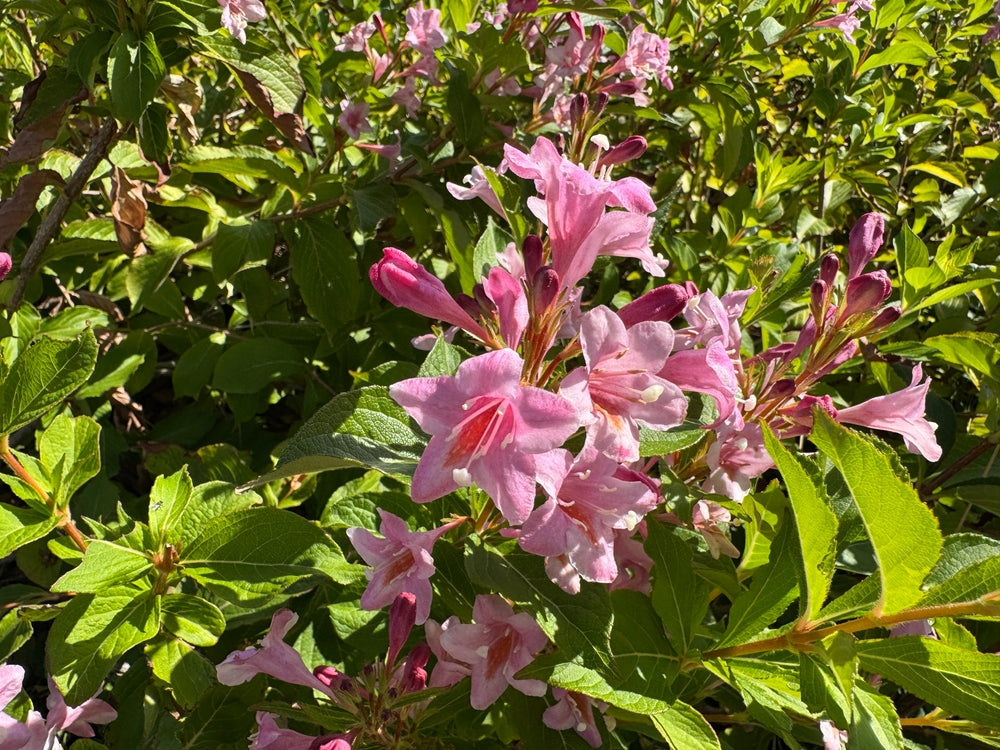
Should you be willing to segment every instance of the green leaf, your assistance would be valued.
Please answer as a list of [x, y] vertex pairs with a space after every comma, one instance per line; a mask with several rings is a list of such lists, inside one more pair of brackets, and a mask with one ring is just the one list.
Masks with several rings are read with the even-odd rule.
[[249, 35], [246, 44], [242, 44], [227, 33], [219, 33], [209, 36], [196, 36], [190, 37], [192, 43], [205, 55], [226, 63], [235, 69], [251, 74], [269, 91], [276, 112], [294, 112], [305, 89], [294, 62], [287, 53], [283, 53], [269, 40], [258, 35]]
[[280, 595], [293, 592], [304, 584], [313, 583], [319, 578], [330, 578], [341, 583], [347, 583], [358, 579], [361, 567], [347, 563], [337, 545], [316, 525], [291, 512], [274, 508], [250, 508], [212, 519], [187, 549], [181, 550], [181, 564], [183, 572], [226, 600], [245, 606], [259, 606]]
[[99, 593], [107, 588], [130, 583], [153, 569], [150, 559], [141, 552], [105, 541], [95, 540], [90, 543], [81, 563], [52, 584], [51, 590], [58, 592], [74, 592]]
[[55, 516], [42, 514], [32, 508], [22, 508], [0, 503], [0, 559], [4, 558], [19, 548], [37, 539], [44, 537], [58, 525], [58, 520]]
[[998, 352], [1000, 345], [997, 334], [977, 331], [958, 331], [947, 335], [932, 336], [924, 339], [923, 343], [937, 350], [945, 361], [960, 367], [970, 368], [995, 379], [1000, 377], [1000, 371], [997, 366], [1000, 359]]
[[178, 592], [168, 594], [162, 598], [161, 605], [163, 627], [172, 634], [195, 646], [207, 647], [215, 644], [225, 630], [226, 620], [220, 609], [210, 602], [196, 595]]
[[6, 662], [9, 657], [31, 639], [33, 632], [31, 621], [21, 616], [19, 610], [10, 610], [0, 620], [0, 662]]
[[680, 654], [687, 654], [691, 650], [697, 630], [702, 622], [708, 607], [710, 590], [706, 582], [694, 573], [692, 562], [694, 550], [676, 531], [658, 523], [649, 523], [646, 550], [654, 562], [652, 588], [652, 600], [653, 606], [670, 636], [670, 641]]
[[272, 254], [275, 246], [275, 230], [273, 221], [256, 221], [251, 223], [238, 225], [220, 224], [211, 245], [213, 278], [218, 282], [230, 279], [237, 273], [246, 268], [265, 264]]
[[658, 731], [674, 750], [721, 750], [719, 739], [711, 726], [697, 710], [682, 701], [675, 701], [668, 710], [650, 715], [650, 717]]
[[254, 713], [246, 708], [262, 700], [264, 689], [263, 678], [258, 678], [247, 683], [233, 687], [216, 685], [203, 694], [194, 709], [185, 719], [180, 730], [183, 750], [244, 750], [247, 744], [247, 738], [255, 726]]
[[828, 593], [834, 570], [837, 532], [837, 517], [824, 500], [822, 488], [805, 464], [804, 458], [786, 449], [769, 429], [764, 429], [765, 446], [783, 477], [787, 490], [797, 534], [799, 553], [795, 564], [800, 576], [802, 614], [807, 621], [815, 619], [822, 607]]
[[485, 230], [476, 244], [473, 255], [473, 273], [477, 279], [484, 278], [488, 275], [491, 268], [498, 265], [498, 257], [505, 251], [507, 246], [513, 239], [509, 234], [498, 227], [492, 216], [489, 216]]
[[230, 483], [220, 481], [214, 481], [196, 486], [175, 528], [180, 531], [175, 545], [181, 550], [189, 546], [209, 522], [216, 518], [262, 503], [260, 497], [254, 492], [236, 492]]
[[792, 723], [788, 714], [808, 715], [808, 708], [802, 700], [798, 677], [798, 669], [772, 661], [738, 658], [705, 662], [706, 667], [739, 691], [751, 716], [790, 743]]
[[149, 659], [155, 676], [167, 684], [177, 701], [184, 708], [189, 709], [195, 706], [201, 695], [215, 683], [215, 667], [192, 647], [182, 641], [171, 638], [160, 638], [146, 646], [146, 655]]
[[912, 39], [904, 42], [895, 41], [885, 49], [870, 56], [859, 66], [856, 72], [856, 76], [860, 76], [869, 71], [883, 66], [905, 64], [921, 66], [929, 60], [936, 56], [936, 52], [932, 46], [922, 40]]
[[548, 636], [560, 647], [567, 658], [578, 656], [585, 666], [606, 670], [610, 664], [609, 635], [612, 620], [611, 605], [604, 587], [584, 583], [577, 595], [567, 594], [547, 577], [542, 558], [517, 550], [503, 555], [479, 544], [469, 543], [466, 548], [465, 566], [470, 579], [477, 584], [498, 592], [517, 602], [531, 613]]
[[699, 444], [710, 432], [702, 428], [692, 429], [682, 429], [666, 431], [659, 431], [640, 426], [639, 430], [640, 442], [640, 457], [661, 456], [685, 449]]
[[461, 362], [461, 349], [451, 344], [442, 336], [437, 338], [433, 347], [421, 365], [418, 373], [418, 377], [434, 377], [442, 375], [454, 376]]
[[875, 615], [896, 613], [913, 605], [922, 597], [921, 584], [937, 561], [943, 546], [943, 540], [936, 520], [909, 483], [897, 476], [893, 462], [870, 440], [841, 426], [817, 409], [812, 439], [822, 453], [828, 457], [843, 476], [857, 506], [878, 561], [878, 573], [882, 587], [879, 601], [874, 611]]
[[99, 473], [101, 465], [101, 456], [98, 448], [101, 429], [99, 424], [88, 416], [70, 417], [60, 413], [41, 435], [38, 441], [39, 458], [47, 473], [52, 486], [52, 498], [57, 508], [65, 509], [74, 493], [88, 481]]
[[797, 566], [795, 550], [796, 536], [794, 525], [787, 522], [782, 524], [772, 545], [767, 566], [755, 571], [750, 588], [734, 600], [730, 609], [728, 627], [722, 639], [714, 648], [722, 648], [743, 643], [753, 639], [774, 622], [788, 607], [798, 594], [795, 572]]
[[148, 515], [150, 530], [156, 547], [160, 548], [164, 542], [175, 542], [179, 536], [174, 530], [184, 516], [193, 491], [193, 483], [185, 467], [170, 476], [157, 477], [150, 492], [149, 509]]
[[137, 123], [145, 110], [154, 97], [167, 71], [152, 34], [148, 33], [140, 40], [134, 32], [126, 31], [119, 36], [112, 47], [108, 61], [108, 77], [113, 113], [118, 119], [131, 123]]
[[348, 189], [349, 203], [353, 223], [356, 230], [366, 237], [373, 236], [375, 232], [382, 223], [397, 212], [397, 199], [396, 194], [391, 185], [383, 183], [376, 183], [365, 187], [357, 189]]
[[79, 705], [97, 692], [108, 673], [121, 656], [132, 647], [153, 637], [159, 629], [159, 600], [149, 589], [122, 586], [109, 589], [99, 594], [82, 594], [73, 598], [54, 621], [48, 637], [46, 650], [50, 674], [69, 705]]
[[861, 750], [902, 750], [905, 746], [897, 711], [891, 699], [877, 692], [862, 680], [857, 680], [855, 687], [855, 709], [854, 720], [848, 730], [849, 742]]
[[356, 316], [362, 285], [357, 263], [357, 249], [344, 235], [332, 218], [305, 218], [286, 224], [286, 238], [291, 252], [292, 276], [302, 293], [302, 297], [311, 316], [321, 323], [331, 338], [343, 334], [342, 326]]
[[1000, 725], [1000, 656], [964, 650], [933, 639], [916, 636], [901, 637], [859, 642], [856, 647], [862, 668], [868, 671], [881, 674], [909, 692], [951, 713], [991, 726]]
[[197, 397], [201, 389], [209, 385], [217, 362], [224, 350], [224, 343], [218, 340], [214, 334], [200, 341], [184, 351], [177, 360], [172, 376], [174, 392], [176, 397]]
[[388, 388], [381, 386], [371, 386], [338, 395], [313, 415], [290, 440], [281, 455], [276, 469], [254, 481], [252, 486], [299, 474], [351, 467], [373, 468], [388, 474], [411, 475], [427, 441], [414, 430], [415, 425], [405, 411], [389, 397]]
[[94, 369], [97, 357], [97, 344], [93, 333], [89, 329], [74, 340], [62, 341], [46, 337], [36, 338], [10, 366], [0, 383], [0, 434], [6, 435], [27, 425], [50, 410], [85, 383]]
[[485, 119], [480, 103], [477, 97], [470, 89], [468, 77], [462, 70], [452, 69], [447, 92], [447, 107], [451, 120], [455, 124], [457, 139], [464, 147], [471, 149], [478, 145], [483, 136]]
[[273, 382], [298, 376], [305, 370], [304, 356], [296, 347], [283, 340], [275, 338], [253, 338], [238, 342], [224, 351], [217, 361], [211, 387], [227, 394], [256, 394], [265, 389]]

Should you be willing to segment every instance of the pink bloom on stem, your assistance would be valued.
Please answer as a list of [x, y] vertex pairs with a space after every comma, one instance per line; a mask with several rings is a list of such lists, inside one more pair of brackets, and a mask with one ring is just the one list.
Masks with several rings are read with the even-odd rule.
[[497, 595], [479, 595], [476, 599], [473, 612], [475, 624], [456, 624], [441, 634], [441, 645], [452, 657], [471, 665], [471, 706], [481, 711], [496, 701], [509, 685], [529, 696], [543, 696], [546, 690], [544, 681], [516, 679], [514, 675], [533, 661], [535, 654], [548, 644], [548, 638], [531, 615], [526, 613], [515, 614], [509, 604]]
[[434, 50], [443, 46], [447, 41], [447, 36], [440, 26], [441, 11], [437, 9], [425, 9], [422, 0], [415, 7], [409, 8], [406, 12], [406, 22], [408, 30], [404, 40], [424, 55], [433, 55]]
[[575, 404], [585, 414], [593, 413], [594, 422], [587, 427], [587, 442], [617, 462], [636, 461], [639, 457], [638, 424], [655, 429], [665, 430], [682, 423], [687, 407], [686, 400], [678, 387], [659, 375], [673, 346], [674, 332], [668, 324], [656, 321], [640, 322], [628, 329], [618, 316], [606, 307], [600, 306], [584, 314], [580, 326], [580, 339], [586, 365], [569, 373], [562, 383], [560, 393]]
[[411, 492], [415, 502], [429, 502], [458, 488], [475, 483], [486, 492], [511, 524], [522, 524], [533, 508], [535, 495], [536, 457], [561, 445], [579, 426], [576, 409], [562, 397], [539, 388], [520, 385], [523, 360], [514, 350], [502, 349], [471, 358], [460, 365], [455, 375], [405, 380], [390, 386], [390, 395], [432, 436], [414, 473]]
[[340, 101], [340, 106], [342, 111], [337, 121], [340, 126], [352, 138], [357, 138], [363, 133], [367, 133], [372, 132], [372, 128], [367, 119], [369, 111], [369, 105], [366, 103], [353, 103], [346, 99]]
[[683, 311], [690, 296], [689, 292], [684, 287], [677, 284], [668, 284], [652, 290], [627, 304], [618, 311], [618, 316], [625, 324], [629, 328], [642, 321], [654, 321], [668, 322], [672, 320]]
[[49, 694], [46, 701], [48, 712], [46, 718], [46, 723], [50, 736], [57, 732], [66, 731], [77, 736], [87, 738], [96, 736], [91, 724], [108, 724], [118, 717], [117, 711], [104, 701], [93, 697], [76, 707], [69, 707], [50, 676], [48, 680]]
[[369, 48], [368, 41], [377, 31], [375, 24], [369, 21], [365, 21], [356, 25], [348, 32], [341, 37], [341, 41], [335, 45], [334, 49], [343, 52], [366, 52]]
[[878, 310], [891, 293], [891, 282], [885, 270], [880, 269], [873, 272], [858, 275], [849, 281], [846, 286], [844, 307], [835, 325], [839, 326], [847, 321], [853, 316], [866, 313], [873, 313]]
[[[646, 553], [641, 539], [634, 538], [631, 531], [624, 529], [615, 529], [614, 550], [616, 564], [618, 568], [618, 577], [608, 585], [610, 590], [623, 589], [635, 590], [647, 594], [651, 593], [650, 577], [654, 562], [650, 556]], [[645, 521], [636, 528], [638, 532], [645, 533]]]
[[713, 558], [718, 559], [721, 553], [733, 558], [739, 558], [739, 551], [732, 543], [719, 526], [720, 523], [728, 523], [732, 520], [730, 512], [716, 503], [706, 500], [699, 500], [695, 505], [692, 512], [692, 526], [701, 533], [707, 544]]
[[421, 265], [396, 248], [388, 247], [383, 250], [383, 259], [371, 267], [369, 275], [372, 284], [379, 293], [394, 305], [406, 308], [430, 318], [441, 320], [458, 326], [485, 342], [492, 340], [490, 334], [466, 312], [461, 307], [448, 292], [441, 280], [434, 276]]
[[246, 35], [245, 30], [248, 22], [255, 22], [263, 20], [266, 16], [263, 3], [259, 0], [218, 0], [219, 5], [223, 8], [221, 23], [229, 31], [231, 35], [242, 43], [246, 44]]
[[728, 293], [721, 298], [709, 291], [693, 295], [688, 300], [683, 313], [690, 326], [678, 332], [678, 348], [685, 349], [699, 344], [707, 346], [713, 341], [720, 340], [728, 352], [738, 352], [741, 344], [741, 331], [739, 325], [739, 319], [743, 312], [747, 300], [755, 289], [751, 288]]
[[669, 75], [668, 66], [670, 57], [669, 48], [669, 39], [660, 38], [658, 35], [648, 32], [641, 25], [634, 28], [630, 34], [626, 51], [621, 60], [621, 65], [630, 72], [633, 76], [648, 79], [657, 79], [668, 89], [672, 89], [673, 85]]
[[250, 648], [230, 653], [228, 657], [216, 667], [217, 677], [221, 684], [235, 686], [248, 681], [258, 674], [266, 674], [288, 683], [301, 685], [312, 688], [332, 697], [334, 693], [327, 684], [317, 678], [305, 665], [299, 652], [283, 640], [299, 616], [289, 609], [280, 609], [273, 615], [269, 631], [260, 643], [260, 648]]
[[870, 399], [864, 403], [839, 410], [837, 417], [838, 421], [896, 433], [902, 436], [909, 452], [922, 454], [928, 461], [936, 462], [941, 458], [942, 450], [936, 441], [935, 432], [937, 425], [924, 418], [926, 397], [930, 386], [930, 377], [922, 382], [922, 367], [918, 364], [913, 368], [910, 385], [899, 391]]
[[592, 449], [585, 449], [577, 460], [566, 450], [557, 450], [540, 461], [540, 481], [550, 498], [532, 513], [524, 525], [519, 540], [520, 546], [529, 552], [550, 557], [565, 557], [577, 572], [587, 581], [607, 583], [614, 581], [619, 573], [614, 552], [615, 529], [634, 529], [644, 516], [656, 506], [658, 498], [643, 482], [634, 481], [629, 471], [620, 467], [616, 462]]
[[366, 570], [369, 583], [361, 598], [361, 608], [368, 610], [378, 610], [393, 603], [401, 595], [408, 592], [416, 598], [415, 620], [420, 625], [428, 618], [433, 594], [429, 578], [435, 571], [431, 550], [440, 536], [456, 524], [450, 524], [425, 532], [411, 532], [404, 520], [385, 510], [379, 508], [381, 539], [363, 527], [348, 528], [347, 533], [352, 544], [370, 568]]
[[543, 714], [543, 723], [551, 729], [560, 730], [573, 729], [590, 745], [595, 748], [601, 747], [602, 739], [593, 714], [593, 701], [588, 696], [558, 688], [553, 688], [553, 697], [557, 700], [556, 704], [548, 707]]
[[820, 21], [813, 22], [813, 27], [826, 28], [834, 28], [838, 30], [843, 34], [845, 41], [851, 44], [856, 44], [853, 33], [859, 29], [861, 25], [861, 21], [854, 14], [852, 9], [852, 12], [838, 14], [831, 18]]
[[463, 182], [470, 187], [464, 187], [455, 183], [446, 183], [446, 187], [453, 197], [459, 200], [471, 200], [478, 197], [482, 200], [499, 215], [504, 216], [503, 209], [481, 166], [477, 165], [473, 167], [470, 174], [463, 178]]
[[702, 486], [705, 491], [724, 495], [739, 502], [749, 493], [752, 480], [774, 466], [773, 462], [764, 445], [761, 427], [754, 422], [738, 430], [718, 430], [716, 441], [710, 446], [706, 454], [706, 461], [711, 473]]
[[445, 650], [441, 643], [441, 636], [451, 628], [461, 624], [459, 618], [453, 615], [440, 624], [433, 620], [428, 620], [425, 624], [425, 633], [428, 647], [437, 659], [436, 664], [431, 674], [429, 684], [431, 688], [442, 687], [448, 687], [455, 684], [472, 673], [469, 664], [454, 658]]
[[1, 711], [21, 692], [25, 672], [22, 666], [16, 665], [2, 665], [0, 669], [0, 750], [33, 750], [46, 747], [49, 734], [45, 721], [37, 711], [30, 711], [24, 724]]
[[494, 265], [483, 282], [484, 292], [497, 307], [497, 316], [501, 337], [509, 348], [517, 348], [521, 342], [522, 337], [530, 322], [527, 296], [520, 281], [504, 268]]
[[666, 361], [658, 375], [683, 389], [711, 395], [716, 400], [719, 416], [718, 420], [708, 427], [715, 428], [732, 417], [736, 427], [742, 426], [742, 417], [736, 409], [736, 400], [741, 394], [733, 362], [721, 340], [715, 340], [708, 347], [701, 349], [691, 349], [674, 353]]
[[[305, 735], [296, 731], [278, 726], [276, 722], [278, 716], [272, 713], [257, 711], [256, 716], [258, 731], [250, 736], [251, 741], [250, 750], [311, 750], [317, 737]], [[351, 748], [348, 743], [347, 748]]]
[[409, 117], [414, 117], [419, 110], [421, 102], [416, 93], [414, 77], [407, 77], [402, 88], [393, 93], [391, 97], [392, 101], [404, 107]]
[[862, 216], [855, 224], [851, 230], [849, 237], [848, 250], [849, 262], [848, 281], [859, 275], [867, 265], [875, 256], [883, 244], [884, 234], [884, 218], [879, 213], [871, 212]]
[[848, 739], [848, 735], [846, 731], [839, 730], [831, 720], [821, 720], [819, 724], [824, 744], [824, 750], [846, 750]]
[[11, 256], [5, 252], [0, 252], [0, 281], [4, 280], [10, 272], [13, 264]]

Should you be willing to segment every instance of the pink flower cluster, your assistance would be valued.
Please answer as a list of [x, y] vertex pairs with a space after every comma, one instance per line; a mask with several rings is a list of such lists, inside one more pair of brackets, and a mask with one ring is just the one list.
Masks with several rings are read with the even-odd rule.
[[[824, 28], [835, 28], [843, 34], [845, 41], [851, 44], [856, 44], [853, 35], [861, 26], [861, 21], [856, 14], [859, 9], [868, 12], [875, 10], [872, 0], [849, 0], [849, 4], [845, 10], [828, 19], [813, 22], [813, 27]], [[837, 5], [843, 0], [832, 0], [831, 5]]]
[[47, 715], [43, 718], [39, 712], [30, 710], [25, 721], [21, 722], [2, 712], [21, 691], [25, 673], [23, 667], [16, 665], [2, 665], [0, 669], [0, 750], [61, 750], [58, 734], [65, 732], [81, 737], [95, 737], [91, 724], [106, 724], [117, 718], [117, 712], [103, 700], [92, 697], [76, 707], [68, 706], [53, 682], [49, 678], [49, 694], [47, 700]]

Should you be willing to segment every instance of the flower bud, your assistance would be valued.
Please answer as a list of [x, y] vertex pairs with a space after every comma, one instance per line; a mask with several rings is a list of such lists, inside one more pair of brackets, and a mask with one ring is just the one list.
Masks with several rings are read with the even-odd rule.
[[478, 283], [473, 288], [473, 298], [480, 310], [480, 315], [494, 316], [497, 312], [497, 307], [493, 300], [488, 296], [482, 283]]
[[598, 161], [598, 167], [601, 167], [625, 163], [641, 156], [647, 150], [647, 142], [642, 136], [634, 135], [629, 137], [602, 155]]
[[405, 591], [397, 596], [390, 608], [389, 617], [389, 647], [387, 657], [387, 667], [392, 668], [415, 623], [416, 617], [416, 597], [413, 593]]
[[796, 389], [796, 384], [794, 379], [786, 378], [772, 383], [767, 392], [767, 399], [786, 399], [791, 397], [794, 393]]
[[898, 321], [902, 314], [899, 306], [891, 306], [883, 309], [861, 330], [857, 334], [857, 336], [867, 336], [882, 330], [891, 326]]
[[866, 265], [874, 258], [883, 243], [884, 235], [884, 219], [880, 214], [872, 212], [864, 215], [859, 219], [850, 232], [848, 249], [849, 259], [849, 265], [848, 280], [853, 279], [861, 273]]
[[594, 44], [594, 57], [597, 58], [600, 53], [600, 49], [606, 34], [606, 30], [603, 24], [598, 23], [591, 29], [591, 40]]
[[585, 93], [579, 93], [573, 97], [570, 106], [570, 122], [574, 127], [582, 122], [588, 111], [589, 107], [589, 100]]
[[683, 311], [690, 296], [688, 289], [677, 284], [668, 284], [652, 290], [621, 308], [617, 314], [628, 329], [640, 322], [648, 320], [669, 322]]
[[339, 734], [327, 735], [316, 738], [310, 746], [310, 750], [351, 750], [352, 746], [351, 742], [347, 735]]
[[639, 92], [641, 79], [632, 79], [632, 80], [616, 82], [602, 88], [601, 91], [611, 96], [632, 96]]
[[507, 4], [508, 12], [513, 15], [519, 13], [532, 13], [536, 11], [538, 7], [538, 0], [510, 0]]
[[533, 278], [542, 265], [544, 252], [542, 240], [536, 235], [527, 235], [522, 245], [522, 255], [524, 259], [524, 267], [527, 278]]
[[557, 298], [560, 288], [560, 282], [558, 274], [550, 267], [544, 266], [538, 270], [533, 279], [532, 290], [535, 312], [547, 310]]
[[425, 668], [432, 651], [426, 643], [420, 643], [411, 651], [403, 665], [399, 688], [401, 693], [414, 692], [422, 689], [426, 686], [427, 674]]
[[826, 283], [829, 287], [833, 286], [840, 264], [839, 260], [836, 255], [828, 254], [822, 259], [820, 269], [819, 279]]
[[313, 670], [313, 675], [321, 682], [329, 687], [339, 688], [341, 683], [346, 677], [332, 666], [320, 665]]
[[610, 99], [609, 95], [603, 92], [599, 92], [596, 98], [592, 108], [595, 117], [599, 117], [605, 109]]
[[886, 272], [880, 269], [874, 272], [860, 275], [850, 280], [846, 287], [844, 308], [838, 319], [838, 323], [842, 323], [851, 317], [860, 313], [873, 312], [882, 305], [891, 292], [891, 282]]
[[828, 284], [820, 279], [818, 279], [812, 283], [810, 291], [810, 310], [815, 320], [824, 320], [830, 288]]
[[4, 280], [12, 269], [12, 258], [7, 252], [0, 252], [0, 281]]

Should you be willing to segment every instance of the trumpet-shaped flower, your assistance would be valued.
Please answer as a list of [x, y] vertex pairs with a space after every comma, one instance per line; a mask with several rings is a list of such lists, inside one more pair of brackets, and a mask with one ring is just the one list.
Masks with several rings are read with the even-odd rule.
[[13, 265], [11, 256], [5, 252], [0, 252], [0, 281], [4, 280], [9, 273]]
[[222, 9], [222, 26], [229, 30], [232, 36], [244, 44], [246, 43], [246, 35], [245, 30], [248, 22], [255, 22], [263, 20], [266, 16], [263, 3], [259, 0], [217, 0]]
[[559, 688], [553, 688], [553, 696], [558, 702], [548, 707], [543, 714], [543, 723], [551, 729], [560, 730], [573, 729], [591, 746], [597, 748], [601, 746], [602, 739], [594, 718], [593, 709], [594, 704], [592, 699], [579, 693], [569, 691]]
[[585, 414], [592, 414], [593, 423], [587, 427], [587, 442], [617, 462], [636, 461], [639, 457], [638, 425], [665, 430], [680, 424], [686, 412], [686, 400], [678, 387], [659, 375], [673, 346], [673, 330], [668, 324], [656, 321], [639, 322], [627, 330], [620, 317], [602, 305], [590, 311], [581, 318], [580, 339], [586, 365], [573, 371], [564, 379], [560, 393], [575, 404]]
[[520, 383], [523, 361], [517, 353], [508, 348], [477, 356], [462, 363], [455, 375], [404, 380], [390, 387], [390, 395], [432, 436], [414, 473], [411, 494], [415, 502], [429, 502], [458, 488], [475, 483], [490, 496], [506, 519], [514, 525], [523, 523], [533, 508], [535, 495], [536, 457], [561, 445], [579, 426], [577, 411], [571, 403], [556, 394]]
[[393, 603], [402, 594], [408, 592], [414, 596], [416, 622], [421, 625], [429, 615], [432, 597], [432, 589], [429, 579], [435, 571], [431, 550], [438, 538], [455, 524], [450, 524], [425, 532], [410, 532], [405, 521], [389, 512], [379, 508], [381, 519], [380, 531], [384, 538], [379, 538], [366, 529], [358, 527], [348, 528], [347, 534], [354, 547], [370, 567], [366, 572], [369, 582], [360, 602], [362, 609], [377, 610]]
[[934, 462], [941, 458], [942, 450], [936, 441], [935, 432], [937, 425], [924, 417], [926, 397], [930, 386], [930, 378], [921, 382], [923, 368], [918, 364], [913, 368], [910, 385], [899, 391], [870, 399], [864, 403], [839, 410], [836, 417], [839, 422], [853, 424], [896, 433], [902, 436], [908, 450], [922, 455], [928, 460]]
[[849, 236], [848, 250], [849, 260], [848, 281], [859, 275], [867, 265], [875, 256], [883, 243], [884, 233], [884, 218], [878, 213], [872, 212], [863, 215], [854, 225]]
[[481, 711], [496, 701], [509, 685], [528, 695], [543, 696], [546, 690], [545, 682], [533, 679], [518, 679], [513, 676], [533, 661], [535, 654], [547, 645], [548, 638], [531, 615], [526, 613], [515, 614], [509, 604], [497, 595], [481, 596], [476, 597], [473, 612], [474, 624], [455, 624], [440, 634], [440, 645], [453, 658], [470, 665], [471, 677], [471, 705]]

